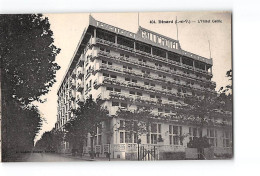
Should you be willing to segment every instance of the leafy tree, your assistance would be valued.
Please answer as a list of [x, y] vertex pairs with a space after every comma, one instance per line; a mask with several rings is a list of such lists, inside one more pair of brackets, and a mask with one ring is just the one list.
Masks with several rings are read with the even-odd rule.
[[94, 151], [93, 146], [94, 148], [94, 136], [95, 136], [97, 132], [97, 128], [102, 129], [102, 122], [104, 122], [109, 119], [108, 112], [108, 111], [95, 102], [93, 100], [91, 96], [90, 98], [85, 101], [85, 103], [80, 104], [80, 107], [74, 112], [75, 116], [74, 119], [72, 119], [66, 123], [65, 127], [66, 133], [66, 138], [65, 136], [66, 141], [70, 142], [73, 148], [79, 149], [81, 146], [80, 150], [82, 151], [83, 144], [86, 139], [90, 133], [91, 138], [91, 149], [92, 153]]
[[[33, 143], [33, 138], [39, 130], [41, 125], [41, 119], [37, 108], [31, 104], [34, 101], [41, 101], [40, 97], [48, 92], [50, 87], [54, 84], [55, 80], [56, 72], [60, 67], [55, 63], [55, 59], [60, 50], [54, 45], [53, 32], [51, 31], [49, 21], [40, 14], [25, 14], [23, 15], [0, 15], [0, 57], [1, 62], [2, 108], [2, 127], [3, 131], [2, 136], [3, 160], [8, 160], [6, 152], [13, 153], [15, 152], [10, 150], [19, 150], [19, 148], [24, 148], [26, 144], [30, 144], [26, 150], [30, 150]], [[21, 145], [19, 141], [24, 141]]]
[[118, 110], [116, 115], [118, 118], [122, 118], [125, 119], [125, 126], [119, 128], [122, 128], [127, 131], [129, 131], [131, 135], [135, 133], [137, 134], [137, 141], [140, 140], [141, 135], [146, 134], [150, 132], [150, 128], [151, 124], [153, 121], [153, 115], [151, 114], [151, 110], [146, 108], [137, 108], [136, 110], [132, 111], [128, 111], [120, 109]]
[[56, 71], [60, 68], [55, 61], [56, 56], [60, 51], [53, 43], [54, 41], [53, 36], [48, 19], [39, 14], [30, 14], [26, 15], [0, 15], [0, 37], [0, 51], [2, 75], [3, 96], [14, 98], [25, 105], [35, 100], [40, 100], [40, 96], [48, 93], [49, 89], [55, 82]]
[[[2, 156], [3, 161], [10, 161], [10, 158], [15, 159], [13, 156], [16, 152], [21, 153], [19, 152], [30, 151], [33, 147], [34, 143], [34, 139], [36, 135], [39, 131], [42, 124], [42, 119], [36, 107], [32, 105], [28, 106], [20, 106], [20, 103], [19, 103], [14, 100], [6, 102], [5, 110], [4, 113], [8, 112], [8, 114], [3, 113], [3, 118], [5, 116], [4, 115], [8, 115], [8, 119], [5, 119], [5, 124], [3, 124], [2, 132], [3, 136], [2, 151], [3, 155]], [[8, 126], [5, 125], [8, 124]]]
[[226, 105], [222, 108], [225, 109], [227, 111], [228, 111], [232, 112], [233, 108], [233, 88], [232, 84], [233, 78], [233, 74], [232, 70], [228, 70], [230, 71], [227, 71], [226, 76], [230, 82], [231, 83], [225, 86], [226, 87], [221, 87], [218, 92], [219, 92], [219, 101], [223, 102], [223, 104]]
[[53, 129], [50, 131], [44, 132], [42, 136], [41, 135], [41, 139], [36, 142], [35, 147], [36, 150], [49, 151], [53, 151], [58, 152], [62, 142], [64, 141], [64, 132], [60, 131], [56, 131]]
[[[177, 116], [185, 117], [187, 119], [195, 119], [196, 125], [198, 125], [201, 129], [209, 124], [209, 117], [211, 117], [222, 116], [220, 117], [230, 116], [230, 114], [225, 112], [232, 112], [232, 105], [233, 101], [232, 96], [232, 85], [230, 84], [225, 87], [224, 89], [222, 86], [218, 94], [207, 94], [207, 93], [202, 96], [191, 95], [185, 97], [184, 102], [185, 103], [180, 106], [176, 107]], [[188, 143], [188, 147], [193, 148], [198, 148], [198, 151], [202, 151], [203, 148], [206, 148], [210, 146], [208, 142], [206, 137], [201, 135], [197, 138], [195, 138]], [[232, 70], [230, 70], [226, 74], [230, 81], [232, 81]]]

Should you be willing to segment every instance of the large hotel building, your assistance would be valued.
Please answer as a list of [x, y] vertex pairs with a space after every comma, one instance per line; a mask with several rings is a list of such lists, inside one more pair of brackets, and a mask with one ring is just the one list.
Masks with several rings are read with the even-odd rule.
[[[202, 129], [197, 124], [192, 121], [184, 123], [175, 116], [175, 105], [183, 103], [185, 96], [192, 95], [202, 95], [206, 93], [215, 94], [216, 83], [212, 81], [212, 58], [208, 59], [186, 51], [181, 48], [179, 41], [170, 38], [140, 27], [137, 33], [133, 33], [96, 20], [90, 16], [89, 25], [85, 30], [80, 40], [71, 62], [58, 91], [58, 113], [57, 117], [56, 130], [63, 130], [65, 125], [73, 116], [72, 109], [78, 108], [78, 104], [91, 96], [95, 100], [108, 109], [110, 116], [114, 116], [119, 108], [129, 110], [133, 110], [139, 107], [147, 106], [152, 108], [152, 114], [158, 117], [162, 116], [172, 117], [172, 121], [157, 121], [152, 124], [152, 130], [148, 133], [141, 136], [141, 146], [153, 149], [155, 145], [159, 147], [161, 154], [165, 153], [184, 152], [189, 140], [200, 135], [206, 136], [216, 155], [227, 154], [232, 154], [232, 115], [227, 115], [220, 117], [211, 117], [212, 123]], [[111, 157], [127, 159], [136, 157], [137, 149], [137, 138], [135, 133], [131, 133], [125, 129], [120, 127], [126, 125], [126, 119], [123, 119], [114, 117], [110, 123], [103, 124], [108, 126], [103, 129], [113, 129], [112, 136], [108, 131], [99, 129], [94, 137], [94, 150], [102, 155], [110, 150]], [[83, 151], [87, 154], [90, 149], [90, 140], [86, 140]], [[66, 152], [71, 149], [69, 144], [65, 143], [63, 147]], [[187, 134], [182, 142], [178, 136]], [[162, 138], [163, 142], [157, 139]]]

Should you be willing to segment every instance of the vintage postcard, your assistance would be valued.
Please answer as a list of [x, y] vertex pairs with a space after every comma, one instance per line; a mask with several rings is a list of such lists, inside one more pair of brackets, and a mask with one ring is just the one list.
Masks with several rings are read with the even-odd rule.
[[2, 162], [86, 161], [122, 161], [127, 160], [138, 161], [177, 160], [208, 160], [229, 159], [233, 158], [233, 102], [232, 69], [232, 13], [224, 11], [203, 12], [153, 12], [119, 13], [16, 14], [0, 15], [1, 71], [1, 156]]

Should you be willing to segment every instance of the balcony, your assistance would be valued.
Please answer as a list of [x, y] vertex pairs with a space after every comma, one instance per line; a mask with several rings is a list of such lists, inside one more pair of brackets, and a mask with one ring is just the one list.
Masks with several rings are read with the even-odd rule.
[[169, 96], [177, 98], [183, 98], [185, 97], [181, 94], [178, 94], [174, 92], [169, 90], [165, 90], [157, 88], [150, 86], [140, 85], [142, 84], [130, 82], [124, 81], [119, 81], [115, 79], [109, 78], [104, 78], [103, 80], [97, 81], [96, 82], [94, 85], [95, 90], [96, 89], [101, 86], [105, 84], [112, 85], [116, 85], [131, 88], [133, 88], [140, 91], [144, 91], [150, 93], [162, 94], [166, 96]]
[[82, 96], [77, 96], [76, 102], [77, 104], [85, 102], [84, 101], [84, 100]]
[[[134, 103], [146, 105], [152, 105], [158, 107], [167, 107], [173, 109], [175, 108], [175, 105], [171, 103], [167, 102], [159, 102], [158, 99], [135, 95], [121, 93], [119, 92], [110, 92], [109, 97], [109, 99], [114, 99], [124, 101], [131, 101], [129, 102]], [[105, 98], [104, 96], [103, 98]]]
[[75, 97], [75, 93], [70, 93], [70, 98], [73, 102], [74, 101], [76, 96]]
[[74, 70], [71, 75], [71, 76], [73, 79], [76, 78], [76, 72]]
[[78, 67], [82, 67], [84, 65], [84, 61], [85, 61], [83, 54], [79, 60], [79, 61], [77, 65]]
[[76, 81], [74, 79], [70, 82], [72, 83], [70, 84], [72, 89], [74, 89], [76, 86]]
[[94, 69], [92, 68], [88, 70], [85, 77], [85, 80], [87, 80], [91, 75], [94, 71]]
[[201, 70], [195, 69], [191, 66], [189, 66], [184, 64], [178, 63], [180, 62], [173, 61], [169, 59], [154, 55], [153, 55], [150, 53], [142, 52], [144, 51], [134, 50], [133, 48], [129, 48], [129, 47], [117, 44], [117, 45], [111, 42], [101, 39], [98, 38], [96, 39], [97, 43], [101, 44], [105, 45], [104, 44], [108, 46], [113, 47], [116, 49], [121, 49], [119, 50], [127, 51], [133, 54], [137, 54], [138, 55], [143, 56], [151, 60], [152, 59], [153, 61], [156, 60], [160, 62], [165, 62], [163, 63], [170, 64], [176, 66], [193, 71], [195, 71], [204, 74], [208, 76], [212, 76], [213, 75], [209, 72]]
[[78, 83], [77, 87], [77, 91], [80, 92], [84, 89], [83, 83]]
[[85, 96], [86, 95], [93, 89], [90, 87], [88, 87], [85, 92]]
[[[102, 64], [100, 67], [101, 71], [102, 69], [106, 70], [116, 72], [120, 74], [125, 74], [125, 73], [130, 75], [140, 77], [138, 78], [143, 78], [147, 79], [151, 81], [159, 81], [161, 85], [161, 83], [163, 83], [165, 84], [167, 80], [168, 85], [169, 84], [171, 84], [175, 86], [179, 86], [199, 91], [201, 92], [206, 91], [213, 93], [216, 91], [204, 88], [200, 88], [189, 85], [186, 85], [185, 83], [178, 81], [172, 80], [165, 78], [157, 76], [152, 76], [148, 74], [138, 73], [131, 71], [133, 70], [124, 69], [122, 68], [109, 65]], [[114, 83], [119, 85], [122, 83], [118, 83], [116, 82]], [[149, 89], [153, 89], [152, 87]]]
[[83, 71], [78, 71], [77, 73], [77, 77], [78, 79], [82, 79], [84, 75]]
[[[161, 67], [156, 67], [150, 64], [149, 64], [142, 62], [137, 62], [131, 59], [123, 57], [124, 56], [113, 56], [110, 54], [106, 53], [102, 51], [101, 50], [98, 54], [98, 57], [105, 57], [116, 61], [121, 63], [122, 61], [129, 64], [135, 65], [139, 67], [140, 65], [147, 68], [151, 70], [153, 70], [157, 72], [158, 70], [164, 73], [165, 74], [172, 76], [177, 76], [182, 78], [183, 79], [191, 79], [197, 81], [199, 81], [203, 83], [207, 83], [211, 81], [204, 78], [198, 78], [195, 76], [187, 74], [181, 73], [183, 72], [176, 71], [169, 69]], [[187, 66], [185, 67], [190, 68], [190, 66]], [[173, 61], [171, 62], [176, 62], [174, 61]]]

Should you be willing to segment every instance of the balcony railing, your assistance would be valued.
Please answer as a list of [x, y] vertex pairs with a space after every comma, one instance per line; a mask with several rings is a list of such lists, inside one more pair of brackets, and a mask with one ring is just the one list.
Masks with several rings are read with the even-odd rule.
[[76, 81], [74, 79], [72, 80], [70, 85], [73, 90], [76, 86]]
[[81, 92], [82, 91], [84, 87], [82, 83], [79, 83], [77, 86], [77, 91]]
[[70, 93], [70, 98], [72, 101], [75, 100], [75, 96], [76, 98], [75, 93]]
[[190, 70], [202, 73], [207, 75], [208, 76], [212, 76], [212, 73], [208, 72], [204, 70], [199, 69], [195, 69], [192, 67], [184, 64], [178, 63], [180, 62], [173, 61], [169, 59], [154, 55], [150, 54], [152, 53], [148, 53], [138, 50], [134, 50], [133, 48], [129, 48], [129, 47], [117, 44], [117, 45], [111, 42], [101, 39], [97, 38], [96, 41], [97, 43], [101, 44], [105, 44], [112, 47], [121, 49], [125, 51], [128, 51], [135, 54], [139, 54], [140, 55], [148, 58], [149, 59], [154, 59], [158, 61], [162, 61], [166, 63], [167, 64], [171, 64], [175, 66], [176, 66]]
[[77, 96], [76, 102], [78, 103], [83, 102], [84, 102], [84, 100], [83, 96]]
[[[125, 69], [118, 67], [114, 67], [116, 66], [102, 64], [100, 67], [100, 69], [103, 69], [111, 71], [121, 73], [119, 74], [125, 73], [142, 78], [145, 78], [151, 81], [158, 81], [163, 83], [167, 83], [165, 82], [172, 84], [176, 86], [179, 86], [192, 89], [192, 90], [196, 90], [201, 92], [206, 91], [213, 93], [215, 93], [215, 91], [208, 88], [197, 87], [190, 85], [188, 85], [179, 81], [172, 80], [166, 79], [162, 77], [157, 76], [153, 76], [146, 74], [141, 73], [137, 73], [131, 70]], [[152, 89], [154, 88], [149, 88]]]
[[77, 77], [78, 79], [82, 79], [84, 75], [83, 71], [78, 71], [77, 73]]
[[157, 94], [168, 96], [176, 98], [180, 98], [183, 99], [184, 97], [184, 95], [180, 93], [176, 93], [176, 92], [170, 90], [166, 90], [150, 86], [143, 85], [139, 83], [129, 82], [125, 81], [121, 81], [111, 78], [105, 78], [101, 80], [95, 80], [93, 86], [94, 84], [94, 88], [96, 89], [103, 85], [107, 84], [110, 85], [116, 85], [125, 87], [130, 88], [132, 88], [141, 91], [145, 91], [149, 93], [152, 93], [150, 92]]
[[[139, 61], [139, 62], [134, 61], [128, 58], [126, 58], [122, 56], [112, 56], [111, 54], [101, 51], [98, 54], [98, 56], [106, 57], [120, 62], [122, 61], [128, 63], [138, 66], [140, 66], [140, 65], [152, 70], [158, 71], [158, 70], [164, 73], [172, 76], [173, 75], [177, 75], [182, 78], [187, 79], [191, 79], [197, 81], [199, 81], [203, 83], [209, 83], [213, 85], [215, 88], [216, 83], [212, 81], [208, 80], [207, 79], [203, 77], [204, 78], [199, 78], [195, 76], [189, 74], [185, 74], [179, 71], [176, 71], [169, 69], [166, 68], [153, 66], [153, 65], [142, 62]], [[187, 68], [189, 67], [188, 65]]]

